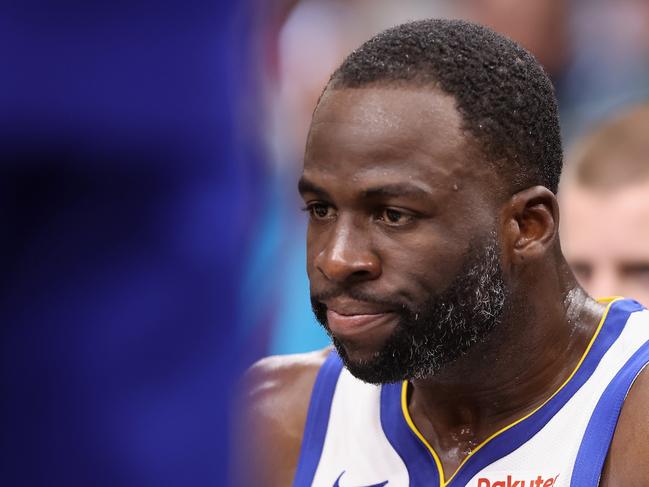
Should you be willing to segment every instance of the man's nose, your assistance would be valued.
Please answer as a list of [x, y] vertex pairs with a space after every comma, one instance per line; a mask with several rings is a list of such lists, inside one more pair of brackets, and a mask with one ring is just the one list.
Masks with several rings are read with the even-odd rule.
[[315, 260], [316, 268], [329, 280], [339, 283], [354, 281], [372, 280], [378, 278], [381, 274], [381, 263], [378, 255], [372, 250], [370, 240], [365, 232], [350, 223], [336, 225], [331, 233], [328, 241]]

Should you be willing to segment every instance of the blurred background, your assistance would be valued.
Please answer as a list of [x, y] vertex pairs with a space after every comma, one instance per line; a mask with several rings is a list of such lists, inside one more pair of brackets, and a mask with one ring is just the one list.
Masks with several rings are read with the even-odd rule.
[[[642, 295], [649, 283], [649, 215], [649, 152], [640, 145], [649, 138], [647, 116], [633, 114], [631, 123], [619, 122], [649, 98], [649, 0], [278, 0], [226, 2], [195, 1], [87, 3], [27, 1], [0, 6], [0, 199], [2, 277], [0, 281], [1, 366], [0, 485], [221, 486], [227, 482], [229, 405], [236, 380], [244, 368], [263, 355], [307, 351], [328, 344], [310, 312], [305, 264], [305, 220], [295, 188], [311, 113], [326, 80], [345, 55], [376, 32], [404, 21], [427, 17], [465, 18], [491, 26], [532, 50], [551, 76], [557, 91], [567, 157], [566, 210], [565, 236], [592, 246], [611, 233], [621, 237], [606, 244], [606, 255], [575, 245], [568, 250], [583, 283], [599, 293]], [[611, 150], [595, 164], [589, 155], [604, 153], [593, 141], [607, 134]], [[621, 213], [628, 216], [615, 231], [602, 230], [602, 222], [613, 223]], [[634, 175], [615, 185], [601, 184], [621, 172]], [[575, 227], [593, 232], [571, 237]], [[608, 279], [597, 280], [600, 263]], [[609, 205], [591, 214], [596, 202]]]

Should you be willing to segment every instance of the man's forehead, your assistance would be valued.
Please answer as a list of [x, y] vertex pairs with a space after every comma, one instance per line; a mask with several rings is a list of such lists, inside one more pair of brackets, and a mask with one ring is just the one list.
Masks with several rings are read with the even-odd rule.
[[383, 158], [369, 159], [365, 162], [359, 162], [351, 158], [347, 160], [335, 160], [322, 164], [313, 164], [305, 163], [300, 180], [302, 181], [315, 182], [332, 187], [352, 185], [359, 193], [390, 184], [408, 186], [429, 191], [448, 187], [449, 185], [464, 186], [469, 178], [473, 179], [474, 172], [466, 165], [436, 163], [425, 158], [419, 158], [410, 153], [411, 156], [400, 160], [396, 158]]
[[370, 87], [328, 90], [323, 96], [314, 116], [305, 154], [305, 170], [310, 171], [364, 172], [370, 174], [380, 170], [394, 170], [415, 175], [433, 172], [443, 174], [476, 171], [474, 158], [475, 151], [464, 133], [461, 116], [455, 107], [455, 101], [453, 97], [431, 88], [374, 86]]
[[402, 84], [394, 85], [385, 85], [381, 84], [354, 88], [327, 89], [322, 95], [312, 121], [312, 128], [322, 124], [336, 123], [363, 124], [369, 127], [400, 129], [411, 120], [420, 122], [408, 128], [425, 127], [425, 122], [438, 124], [443, 121], [446, 128], [459, 130], [462, 124], [462, 119], [456, 108], [455, 98], [433, 87], [420, 87]]
[[628, 186], [624, 188], [608, 192], [594, 191], [581, 187], [574, 183], [565, 185], [560, 192], [560, 204], [562, 215], [561, 227], [563, 247], [568, 257], [576, 258], [592, 254], [609, 254], [618, 256], [642, 256], [649, 257], [649, 198], [649, 182]]

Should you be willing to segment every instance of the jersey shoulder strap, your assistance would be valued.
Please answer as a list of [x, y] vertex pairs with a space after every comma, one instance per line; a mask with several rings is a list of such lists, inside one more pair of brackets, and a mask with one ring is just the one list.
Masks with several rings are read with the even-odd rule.
[[315, 474], [321, 456], [330, 416], [331, 406], [339, 376], [343, 368], [342, 361], [336, 352], [332, 350], [319, 370], [311, 395], [296, 474], [293, 483], [294, 487], [310, 486]]
[[625, 400], [635, 380], [649, 363], [649, 343], [647, 339], [649, 327], [649, 311], [643, 310], [632, 314], [626, 324], [629, 328], [634, 327], [639, 330], [640, 343], [629, 343], [627, 348], [638, 347], [631, 356], [618, 371], [606, 388], [596, 404], [585, 431], [575, 462], [571, 481], [571, 485], [576, 487], [598, 485], [601, 474], [617, 424], [618, 419]]

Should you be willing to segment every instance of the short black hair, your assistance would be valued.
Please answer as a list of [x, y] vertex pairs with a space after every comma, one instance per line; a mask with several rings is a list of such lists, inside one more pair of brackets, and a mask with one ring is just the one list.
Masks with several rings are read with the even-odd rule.
[[350, 54], [333, 74], [326, 89], [356, 88], [374, 84], [432, 86], [454, 96], [466, 130], [473, 136], [481, 151], [510, 185], [513, 192], [535, 185], [543, 185], [556, 194], [563, 162], [562, 149], [557, 104], [552, 83], [542, 67], [530, 53], [511, 40], [485, 27], [462, 20], [429, 19], [406, 23], [389, 29], [376, 35]]

